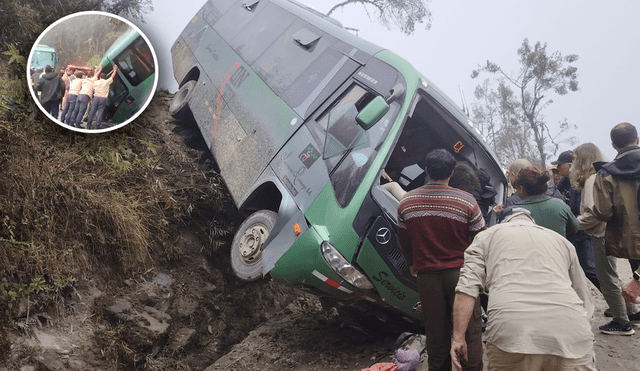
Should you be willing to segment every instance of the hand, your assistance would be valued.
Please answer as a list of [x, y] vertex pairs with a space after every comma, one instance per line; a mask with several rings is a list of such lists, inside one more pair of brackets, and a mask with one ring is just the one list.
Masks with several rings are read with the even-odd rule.
[[503, 204], [500, 203], [500, 204], [495, 205], [493, 208], [493, 209], [496, 214], [500, 214], [503, 210]]
[[393, 182], [393, 180], [383, 168], [381, 175], [381, 176], [385, 181], [389, 182]]
[[638, 298], [640, 295], [640, 282], [633, 279], [631, 281], [624, 285], [622, 291], [622, 295], [627, 302], [631, 303], [640, 304]]
[[458, 371], [462, 369], [461, 361], [467, 362], [467, 345], [464, 339], [460, 341], [453, 339], [450, 354], [454, 365]]
[[409, 266], [409, 269], [410, 273], [413, 277], [417, 277], [417, 273], [415, 272], [414, 271], [414, 270], [413, 266]]

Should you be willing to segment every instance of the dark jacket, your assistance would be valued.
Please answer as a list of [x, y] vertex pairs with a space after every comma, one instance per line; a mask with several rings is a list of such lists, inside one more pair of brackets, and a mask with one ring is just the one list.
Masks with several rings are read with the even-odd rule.
[[42, 75], [39, 80], [34, 86], [34, 90], [41, 91], [40, 102], [43, 104], [48, 102], [57, 100], [61, 99], [64, 95], [65, 89], [65, 85], [61, 78], [60, 74], [53, 72]]
[[621, 149], [613, 161], [604, 165], [597, 173], [594, 185], [594, 201], [593, 214], [600, 220], [607, 222], [605, 234], [605, 246], [607, 255], [629, 259], [640, 259], [640, 222], [638, 218], [638, 206], [637, 201], [638, 183], [636, 179], [640, 179], [640, 146], [630, 146]]

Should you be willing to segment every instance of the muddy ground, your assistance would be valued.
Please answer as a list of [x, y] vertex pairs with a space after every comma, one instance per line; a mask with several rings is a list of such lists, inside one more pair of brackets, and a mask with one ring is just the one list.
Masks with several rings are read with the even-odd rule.
[[[57, 304], [45, 312], [35, 311], [26, 305], [8, 326], [3, 343], [8, 345], [0, 363], [0, 371], [71, 370], [268, 370], [359, 370], [379, 362], [389, 362], [398, 346], [395, 336], [377, 336], [346, 326], [334, 309], [324, 310], [316, 298], [301, 291], [267, 280], [249, 284], [240, 282], [231, 274], [228, 261], [229, 235], [214, 237], [215, 249], [211, 250], [212, 234], [202, 227], [205, 221], [196, 219], [175, 227], [176, 233], [167, 241], [177, 253], [172, 259], [155, 258], [144, 271], [115, 279], [106, 279], [97, 272], [89, 271], [65, 291]], [[205, 174], [213, 167], [209, 154], [198, 151], [198, 134], [177, 124], [167, 113], [169, 94], [160, 91], [144, 114], [162, 138], [163, 150], [189, 167], [196, 163]], [[602, 314], [606, 305], [594, 288], [593, 295], [598, 308], [593, 323], [596, 339], [595, 349], [599, 369], [611, 371], [640, 369], [640, 360], [636, 346], [640, 332], [630, 337], [607, 336], [597, 333], [597, 327], [607, 321]], [[236, 227], [239, 216], [230, 209], [227, 221], [217, 221]], [[620, 263], [619, 270], [626, 281], [630, 276], [628, 265]], [[424, 362], [420, 370], [427, 370]]]

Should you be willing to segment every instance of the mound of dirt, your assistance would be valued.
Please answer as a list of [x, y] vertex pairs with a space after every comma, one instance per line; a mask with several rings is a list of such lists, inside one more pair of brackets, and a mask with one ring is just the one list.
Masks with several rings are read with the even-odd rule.
[[[175, 122], [167, 113], [171, 95], [159, 90], [143, 115], [120, 133], [96, 136], [80, 136], [43, 121], [33, 130], [0, 131], [3, 139], [14, 144], [4, 150], [5, 180], [19, 184], [0, 204], [4, 222], [1, 273], [7, 285], [27, 283], [40, 270], [74, 278], [57, 284], [58, 292], [34, 293], [25, 304], [14, 307], [0, 342], [4, 344], [0, 368], [34, 370], [247, 370], [361, 368], [388, 354], [388, 346], [379, 339], [343, 326], [335, 310], [326, 313], [315, 296], [267, 280], [245, 285], [230, 272], [229, 243], [241, 219], [215, 169], [215, 164], [196, 127]], [[48, 247], [48, 251], [27, 255], [36, 243]], [[37, 219], [36, 214], [44, 212], [49, 217]], [[13, 222], [25, 217], [26, 223]], [[26, 138], [23, 146], [17, 138]], [[19, 241], [34, 241], [23, 245]]]

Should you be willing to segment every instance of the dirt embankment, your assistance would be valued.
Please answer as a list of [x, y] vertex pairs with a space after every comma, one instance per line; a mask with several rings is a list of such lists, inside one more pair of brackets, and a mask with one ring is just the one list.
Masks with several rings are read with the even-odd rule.
[[[0, 289], [0, 364], [0, 371], [19, 370], [210, 370], [358, 370], [379, 362], [389, 362], [397, 346], [395, 339], [374, 337], [344, 326], [335, 311], [324, 311], [317, 299], [300, 291], [268, 281], [246, 284], [238, 281], [230, 271], [228, 257], [229, 242], [241, 218], [233, 206], [207, 150], [202, 151], [199, 133], [192, 128], [180, 126], [166, 113], [171, 95], [159, 91], [144, 114], [122, 131], [103, 135], [80, 136], [47, 122], [28, 119], [30, 112], [24, 107], [0, 116]], [[606, 305], [595, 288], [591, 289], [598, 308], [592, 325], [596, 336], [596, 355], [599, 369], [612, 371], [637, 369], [639, 359], [634, 345], [639, 333], [631, 337], [608, 336], [597, 333], [597, 326], [608, 321], [601, 315]], [[628, 266], [619, 262], [622, 279], [629, 279]], [[12, 301], [9, 290], [18, 296]]]
[[3, 193], [0, 202], [1, 236], [0, 272], [5, 290], [14, 291], [22, 300], [10, 301], [9, 295], [1, 295], [0, 304], [7, 314], [0, 335], [0, 370], [152, 370], [257, 369], [264, 370], [329, 368], [354, 369], [366, 366], [387, 355], [387, 346], [380, 340], [342, 326], [335, 312], [324, 312], [316, 298], [269, 281], [243, 284], [230, 272], [228, 245], [240, 218], [215, 170], [214, 162], [194, 127], [179, 125], [166, 113], [171, 96], [161, 90], [141, 117], [119, 133], [79, 135], [37, 118], [28, 130], [13, 120], [28, 114], [3, 117], [2, 137]]

